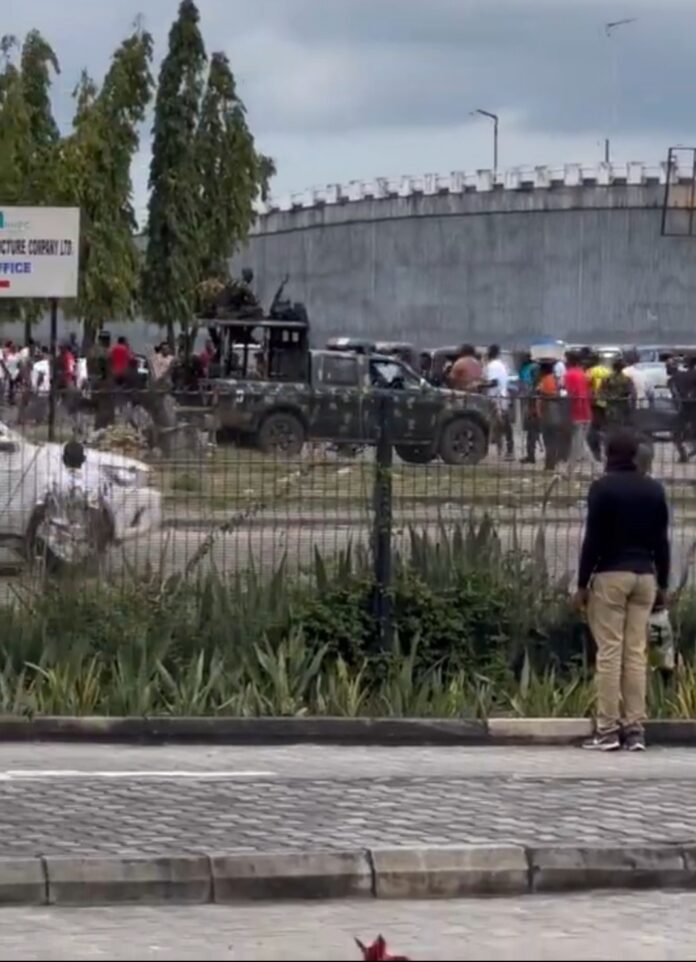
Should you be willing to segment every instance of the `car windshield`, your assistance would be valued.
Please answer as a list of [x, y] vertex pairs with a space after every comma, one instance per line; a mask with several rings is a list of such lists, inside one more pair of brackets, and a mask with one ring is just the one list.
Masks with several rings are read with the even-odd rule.
[[385, 359], [372, 359], [370, 363], [370, 373], [371, 381], [374, 387], [389, 388], [412, 388], [419, 387], [422, 379], [404, 363]]

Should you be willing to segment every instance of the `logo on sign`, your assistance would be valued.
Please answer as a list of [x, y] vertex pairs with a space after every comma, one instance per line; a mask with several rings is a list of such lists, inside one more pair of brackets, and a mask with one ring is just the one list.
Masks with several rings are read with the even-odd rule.
[[14, 221], [10, 221], [6, 220], [3, 211], [0, 211], [0, 230], [4, 229], [16, 231], [23, 231], [29, 229], [29, 222], [20, 220]]

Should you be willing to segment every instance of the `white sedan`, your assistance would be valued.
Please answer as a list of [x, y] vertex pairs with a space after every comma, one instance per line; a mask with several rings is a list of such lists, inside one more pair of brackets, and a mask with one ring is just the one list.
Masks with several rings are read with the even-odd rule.
[[103, 553], [109, 545], [131, 540], [158, 528], [161, 523], [161, 494], [151, 484], [151, 468], [140, 461], [110, 452], [99, 451], [77, 444], [31, 443], [0, 421], [0, 541], [20, 546], [33, 559], [42, 556], [51, 567], [70, 567], [81, 564]]

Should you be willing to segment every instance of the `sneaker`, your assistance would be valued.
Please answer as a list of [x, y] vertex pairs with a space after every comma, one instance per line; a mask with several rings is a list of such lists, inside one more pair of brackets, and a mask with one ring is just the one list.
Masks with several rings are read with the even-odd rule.
[[605, 752], [618, 750], [621, 746], [618, 730], [603, 733], [597, 732], [594, 736], [583, 743], [582, 748], [588, 750], [601, 751]]
[[645, 737], [642, 731], [630, 731], [625, 734], [624, 747], [627, 751], [634, 752], [642, 752], [646, 750]]

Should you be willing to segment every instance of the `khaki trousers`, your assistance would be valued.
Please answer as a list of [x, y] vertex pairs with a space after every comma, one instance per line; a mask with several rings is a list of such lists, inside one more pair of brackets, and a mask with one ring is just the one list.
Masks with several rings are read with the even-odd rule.
[[641, 730], [645, 718], [648, 624], [657, 589], [655, 575], [616, 571], [599, 573], [592, 579], [588, 605], [588, 622], [597, 647], [597, 669], [596, 673], [598, 732], [606, 732], [618, 728], [622, 720], [626, 729]]

